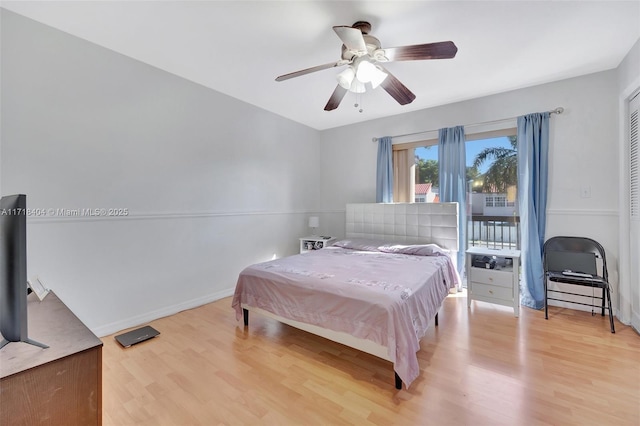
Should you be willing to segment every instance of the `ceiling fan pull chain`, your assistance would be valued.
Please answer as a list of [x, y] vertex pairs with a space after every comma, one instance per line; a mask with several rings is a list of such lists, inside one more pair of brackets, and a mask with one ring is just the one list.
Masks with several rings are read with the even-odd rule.
[[362, 113], [363, 112], [362, 101], [362, 93], [356, 93], [356, 102], [354, 105], [355, 109], [356, 108], [360, 107], [358, 111], [358, 112]]

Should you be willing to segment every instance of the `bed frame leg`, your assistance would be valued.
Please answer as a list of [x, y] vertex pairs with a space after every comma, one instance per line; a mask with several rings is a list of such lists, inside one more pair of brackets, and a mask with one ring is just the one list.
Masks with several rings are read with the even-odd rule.
[[438, 313], [436, 313], [435, 318], [435, 326], [438, 326]]
[[246, 327], [248, 326], [249, 318], [249, 312], [248, 310], [243, 308], [243, 314], [244, 326]]
[[395, 388], [399, 390], [403, 389], [402, 388], [402, 381], [396, 372], [394, 370], [395, 378]]

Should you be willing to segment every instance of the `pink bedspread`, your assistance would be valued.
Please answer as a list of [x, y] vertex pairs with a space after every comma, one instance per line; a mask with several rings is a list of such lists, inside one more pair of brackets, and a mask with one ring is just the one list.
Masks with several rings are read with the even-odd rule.
[[334, 247], [323, 249], [249, 266], [240, 273], [232, 303], [238, 321], [242, 316], [241, 304], [260, 308], [279, 316], [337, 331], [345, 332], [359, 338], [366, 339], [387, 347], [396, 372], [407, 387], [419, 374], [417, 355], [419, 343], [449, 291], [457, 285], [459, 279], [449, 256], [425, 256], [363, 251]]

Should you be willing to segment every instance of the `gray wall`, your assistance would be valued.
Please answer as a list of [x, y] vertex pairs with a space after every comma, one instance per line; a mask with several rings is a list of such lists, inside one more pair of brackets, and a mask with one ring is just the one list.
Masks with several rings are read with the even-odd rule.
[[[2, 9], [1, 112], [0, 182], [3, 194], [26, 193], [29, 209], [45, 209], [46, 215], [28, 219], [29, 277], [39, 276], [97, 334], [104, 335], [231, 294], [239, 272], [249, 264], [297, 252], [297, 238], [308, 232], [306, 220], [319, 206], [319, 135], [317, 131]], [[127, 208], [128, 216], [64, 217], [49, 209]]]

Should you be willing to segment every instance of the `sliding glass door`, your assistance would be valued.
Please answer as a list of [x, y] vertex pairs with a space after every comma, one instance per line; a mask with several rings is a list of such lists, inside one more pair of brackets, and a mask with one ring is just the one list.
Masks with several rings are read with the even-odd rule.
[[[467, 169], [467, 209], [468, 215], [467, 246], [482, 246], [496, 248], [519, 248], [519, 218], [517, 198], [517, 142], [514, 128], [513, 135], [475, 139], [466, 141]], [[409, 179], [412, 183], [411, 195], [414, 202], [439, 202], [438, 149], [437, 143], [428, 143], [404, 147], [413, 157], [413, 166], [405, 169], [411, 175]]]

